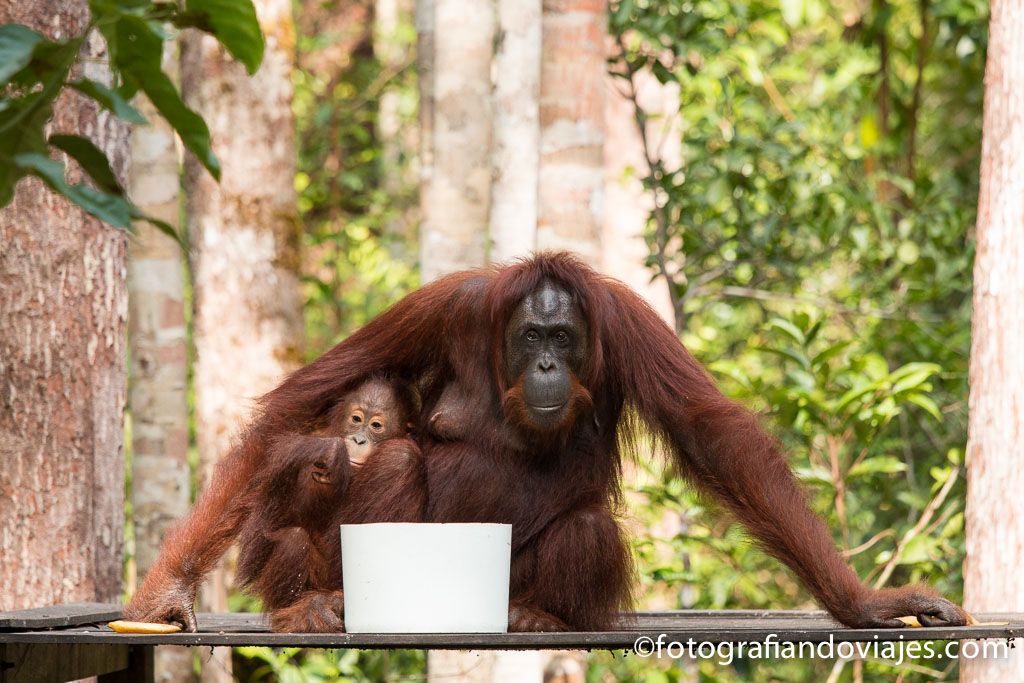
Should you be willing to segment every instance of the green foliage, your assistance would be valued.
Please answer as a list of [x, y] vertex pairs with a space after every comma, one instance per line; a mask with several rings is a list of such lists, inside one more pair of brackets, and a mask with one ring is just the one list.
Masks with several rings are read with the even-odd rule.
[[[717, 0], [617, 0], [611, 6], [610, 27], [619, 49], [609, 63], [623, 93], [632, 97], [647, 74], [678, 90], [678, 109], [665, 113], [636, 108], [636, 124], [646, 129], [650, 169], [634, 170], [655, 200], [647, 232], [652, 272], [669, 283], [679, 329], [687, 346], [721, 378], [726, 392], [767, 413], [766, 423], [778, 432], [815, 509], [823, 514], [859, 574], [875, 586], [926, 580], [955, 599], [960, 593], [963, 550], [961, 460], [966, 434], [966, 386], [972, 246], [969, 237], [975, 214], [987, 6], [971, 0], [927, 3], [887, 0], [854, 6], [811, 0], [745, 3]], [[747, 542], [744, 533], [659, 467], [650, 467], [638, 484], [635, 513], [646, 526], [677, 518], [679, 535], [637, 540], [636, 550], [646, 593], [661, 604], [713, 608], [809, 606], [808, 598], [788, 572]], [[800, 661], [694, 665], [702, 680], [824, 680], [833, 664]], [[594, 658], [590, 677], [674, 680], [679, 671], [641, 660]], [[678, 152], [650, 133], [665, 115], [677, 117], [682, 144]], [[928, 666], [899, 671], [909, 679], [949, 677], [951, 663], [921, 662]], [[883, 663], [866, 663], [861, 673], [866, 680], [892, 678], [895, 669]]]
[[405, 676], [407, 672], [425, 670], [425, 653], [421, 651], [304, 650], [300, 648], [241, 647], [234, 650], [236, 654], [234, 675], [241, 680], [257, 682], [262, 681], [303, 682], [310, 681], [340, 681], [356, 683], [391, 680]]
[[[251, 0], [190, 0], [182, 10], [177, 4], [147, 0], [90, 0], [91, 20], [81, 35], [60, 41], [50, 40], [18, 23], [0, 26], [0, 192], [0, 209], [12, 200], [18, 179], [34, 174], [53, 189], [98, 218], [117, 228], [130, 229], [133, 220], [146, 220], [177, 240], [177, 232], [164, 222], [142, 214], [128, 199], [103, 152], [83, 136], [60, 134], [45, 137], [44, 130], [52, 117], [55, 99], [68, 87], [97, 102], [99, 106], [128, 122], [141, 125], [146, 120], [127, 102], [139, 89], [145, 93], [161, 115], [176, 129], [184, 144], [218, 180], [220, 166], [210, 147], [209, 130], [201, 117], [187, 107], [168, 76], [160, 69], [164, 38], [163, 24], [199, 28], [215, 36], [252, 73], [259, 67], [264, 45]], [[115, 85], [77, 77], [76, 66], [85, 37], [95, 28], [105, 38]], [[64, 162], [48, 158], [52, 150], [65, 153], [93, 180], [93, 185], [66, 183]]]
[[[396, 137], [416, 128], [418, 95], [411, 65], [415, 35], [409, 15], [402, 17], [394, 36], [376, 36], [394, 43], [406, 61], [396, 65], [383, 63], [374, 55], [370, 21], [353, 30], [354, 36], [315, 32], [301, 36], [298, 44], [301, 69], [296, 74], [293, 107], [296, 115], [299, 159], [296, 186], [304, 228], [307, 346], [307, 356], [313, 358], [357, 329], [418, 285], [416, 211], [418, 184], [407, 152], [415, 146]], [[391, 98], [397, 131], [386, 134], [380, 117], [384, 96]], [[338, 11], [337, 7], [308, 3], [304, 7], [307, 22], [314, 26], [319, 12]], [[331, 61], [318, 58], [322, 50], [337, 50], [338, 43], [349, 44], [349, 51], [340, 62], [333, 51]]]

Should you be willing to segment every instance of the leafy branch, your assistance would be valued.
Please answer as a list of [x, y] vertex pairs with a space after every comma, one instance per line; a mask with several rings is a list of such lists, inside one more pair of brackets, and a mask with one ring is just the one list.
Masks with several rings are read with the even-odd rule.
[[[142, 213], [128, 197], [103, 151], [84, 136], [59, 133], [46, 136], [45, 128], [53, 116], [54, 103], [62, 91], [71, 88], [129, 124], [146, 124], [145, 118], [128, 102], [137, 92], [145, 93], [161, 116], [174, 128], [184, 144], [217, 180], [220, 176], [220, 165], [211, 148], [209, 130], [203, 119], [186, 105], [170, 78], [160, 68], [165, 35], [161, 24], [195, 28], [211, 34], [253, 74], [258, 68], [265, 48], [252, 0], [187, 0], [182, 4], [145, 0], [89, 0], [91, 19], [81, 34], [63, 41], [51, 40], [21, 24], [0, 24], [0, 209], [12, 202], [18, 180], [32, 175], [92, 215], [117, 228], [131, 230], [133, 220], [145, 220], [180, 242], [178, 233], [171, 225]], [[86, 36], [95, 29], [106, 41], [113, 81], [112, 86], [84, 77], [74, 77]], [[91, 179], [93, 185], [67, 183], [64, 162], [51, 157], [52, 152], [61, 152], [74, 160]]]

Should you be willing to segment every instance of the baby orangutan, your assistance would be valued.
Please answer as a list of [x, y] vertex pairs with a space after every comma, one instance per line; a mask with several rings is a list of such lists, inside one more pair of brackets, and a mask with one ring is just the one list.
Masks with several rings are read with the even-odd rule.
[[[280, 631], [342, 630], [340, 545], [338, 525], [346, 523], [423, 521], [426, 493], [419, 446], [408, 437], [409, 422], [415, 410], [415, 397], [394, 382], [372, 377], [340, 400], [329, 415], [324, 427], [313, 434], [288, 434], [277, 439], [268, 450], [268, 461], [252, 484], [249, 497], [251, 511], [241, 533], [238, 578], [262, 599], [271, 616], [272, 627]], [[296, 603], [300, 597], [311, 592], [320, 596], [315, 605]]]

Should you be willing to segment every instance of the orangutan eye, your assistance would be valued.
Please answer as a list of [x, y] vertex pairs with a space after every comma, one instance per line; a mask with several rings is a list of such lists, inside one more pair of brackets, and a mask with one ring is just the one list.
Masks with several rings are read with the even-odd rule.
[[362, 418], [361, 416], [357, 414], [353, 414], [351, 418], [352, 422], [357, 424], [362, 422]]
[[531, 330], [527, 331], [525, 335], [526, 340], [530, 342], [534, 342], [539, 341], [540, 337], [536, 331], [531, 329]]
[[382, 430], [383, 426], [381, 422], [377, 421], [373, 421], [370, 426], [373, 430], [378, 431]]
[[564, 345], [569, 342], [569, 335], [564, 331], [559, 331], [555, 336], [555, 340], [557, 344]]

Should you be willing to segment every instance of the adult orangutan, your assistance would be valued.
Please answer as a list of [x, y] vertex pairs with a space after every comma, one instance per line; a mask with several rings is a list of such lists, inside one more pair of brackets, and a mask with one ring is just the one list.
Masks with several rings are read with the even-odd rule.
[[[510, 624], [512, 630], [602, 629], [610, 625], [617, 611], [629, 605], [631, 573], [628, 551], [612, 510], [620, 492], [620, 444], [630, 448], [642, 423], [661, 439], [684, 478], [731, 510], [765, 549], [789, 566], [818, 601], [839, 621], [851, 627], [902, 627], [897, 617], [915, 615], [923, 625], [962, 625], [967, 614], [925, 586], [875, 590], [862, 584], [837, 551], [823, 522], [811, 512], [775, 441], [762, 430], [753, 415], [722, 396], [711, 379], [654, 311], [624, 285], [600, 275], [566, 253], [542, 254], [508, 266], [452, 274], [415, 291], [262, 398], [258, 415], [217, 469], [213, 482], [184, 523], [168, 538], [160, 558], [126, 611], [126, 619], [173, 622], [194, 629], [192, 606], [198, 583], [234, 538], [245, 515], [236, 501], [265, 464], [268, 445], [285, 434], [313, 431], [341, 397], [371, 374], [380, 373], [415, 384], [424, 403], [419, 423], [426, 426], [442, 396], [461, 398], [474, 414], [450, 440], [426, 432], [418, 441], [426, 478], [428, 522], [511, 522], [513, 530]], [[299, 597], [280, 627], [299, 630], [343, 629], [343, 597], [340, 591], [311, 591]], [[382, 504], [400, 509], [404, 502], [384, 485], [377, 495]]]

